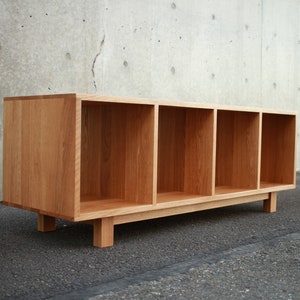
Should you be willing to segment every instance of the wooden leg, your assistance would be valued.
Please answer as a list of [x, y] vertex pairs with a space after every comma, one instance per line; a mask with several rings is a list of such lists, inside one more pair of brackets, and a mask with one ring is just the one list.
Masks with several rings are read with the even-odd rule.
[[53, 231], [57, 228], [56, 227], [55, 218], [50, 216], [39, 214], [38, 215], [38, 231], [44, 232]]
[[264, 200], [263, 209], [266, 212], [273, 213], [271, 212], [276, 212], [277, 197], [277, 193], [275, 192], [271, 192], [269, 195], [269, 199]]
[[114, 238], [114, 228], [113, 217], [107, 217], [109, 218], [105, 218], [94, 220], [93, 229], [94, 230], [93, 235], [93, 244], [95, 247], [99, 247], [101, 248], [113, 246]]

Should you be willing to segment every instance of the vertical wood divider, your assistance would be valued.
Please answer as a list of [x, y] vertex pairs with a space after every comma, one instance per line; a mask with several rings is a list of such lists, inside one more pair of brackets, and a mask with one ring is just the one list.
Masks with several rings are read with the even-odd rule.
[[294, 142], [295, 140], [294, 153], [294, 170], [293, 183], [296, 187], [296, 178], [297, 162], [297, 158], [298, 160], [297, 153], [297, 139], [298, 141], [297, 130], [298, 126], [297, 125], [297, 116], [295, 116], [294, 127], [295, 125], [295, 135]]
[[158, 170], [158, 132], [159, 112], [159, 106], [160, 105], [156, 104], [154, 106], [154, 130], [153, 157], [153, 201], [153, 205], [156, 205], [157, 203], [157, 190]]
[[213, 167], [212, 174], [212, 195], [215, 195], [216, 179], [216, 158], [217, 140], [217, 109], [214, 109], [214, 113], [213, 136], [213, 146], [212, 163], [212, 169]]
[[75, 183], [74, 200], [74, 216], [75, 218], [79, 216], [80, 214], [80, 208], [81, 194], [80, 190], [81, 184], [81, 123], [82, 103], [81, 99], [77, 96], [75, 100], [76, 101], [75, 124], [75, 158], [74, 156], [75, 164], [75, 180], [74, 185]]
[[262, 146], [262, 112], [260, 112], [259, 115], [259, 124], [258, 145], [258, 167], [257, 172], [258, 170], [257, 183], [257, 189], [260, 189], [260, 185], [261, 171], [261, 164]]

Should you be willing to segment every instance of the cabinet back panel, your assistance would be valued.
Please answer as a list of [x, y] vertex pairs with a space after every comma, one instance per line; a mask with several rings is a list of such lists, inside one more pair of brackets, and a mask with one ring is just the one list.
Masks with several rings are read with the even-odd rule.
[[82, 138], [81, 142], [82, 146], [81, 155], [81, 195], [93, 195], [95, 199], [118, 198], [124, 198], [125, 170], [125, 120], [126, 112], [123, 105], [119, 105], [107, 104], [103, 105], [96, 103], [96, 105], [82, 105]]
[[132, 201], [141, 204], [151, 204], [154, 200], [154, 146], [154, 106], [138, 105], [132, 105], [127, 107], [126, 112], [126, 130], [125, 134], [126, 138], [125, 159], [125, 170], [126, 174], [125, 179], [125, 200]]
[[185, 130], [185, 112], [183, 109], [171, 107], [160, 107], [159, 113], [158, 136], [158, 183], [157, 185], [158, 193], [174, 191], [183, 191], [184, 187], [184, 164]]
[[84, 105], [86, 106], [82, 106], [81, 138], [81, 195], [94, 195], [99, 198], [101, 194], [100, 173], [101, 175], [101, 151], [98, 150], [102, 148], [102, 140], [101, 136], [102, 128], [102, 109], [100, 105], [92, 107]]
[[208, 195], [212, 195], [213, 185], [213, 143], [214, 121], [214, 114], [213, 110], [187, 109], [186, 112], [186, 121], [185, 128], [186, 126], [185, 139], [185, 154], [184, 177], [184, 192], [193, 194]]

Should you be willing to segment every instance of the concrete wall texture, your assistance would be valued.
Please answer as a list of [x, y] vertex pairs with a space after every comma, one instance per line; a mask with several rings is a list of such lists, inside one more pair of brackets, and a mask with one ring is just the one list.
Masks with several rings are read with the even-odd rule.
[[[0, 0], [0, 99], [6, 96], [76, 92], [166, 99], [264, 107], [269, 108], [300, 111], [300, 0], [142, 0], [85, 0]], [[298, 123], [298, 154], [299, 150], [299, 121]], [[297, 168], [300, 168], [299, 154]]]

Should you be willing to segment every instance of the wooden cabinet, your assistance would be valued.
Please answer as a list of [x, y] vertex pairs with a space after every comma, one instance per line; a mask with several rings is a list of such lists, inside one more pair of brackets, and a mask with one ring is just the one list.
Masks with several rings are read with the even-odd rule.
[[8, 97], [4, 99], [4, 142], [3, 203], [9, 205], [38, 212], [38, 231], [55, 230], [55, 217], [75, 221], [92, 221], [94, 228], [94, 245], [100, 247], [112, 246], [114, 225], [124, 223], [249, 202], [264, 200], [264, 211], [276, 211], [276, 191], [295, 188], [295, 161], [296, 117], [294, 113], [235, 107], [161, 101], [155, 100], [75, 94], [20, 97]]

